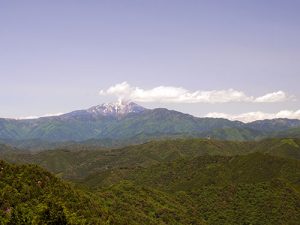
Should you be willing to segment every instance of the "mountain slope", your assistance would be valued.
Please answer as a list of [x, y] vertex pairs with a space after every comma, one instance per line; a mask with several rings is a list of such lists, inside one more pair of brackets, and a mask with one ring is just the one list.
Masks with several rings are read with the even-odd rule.
[[276, 157], [259, 153], [252, 153], [247, 155], [230, 157], [220, 156], [201, 156], [191, 159], [182, 159], [167, 163], [158, 164], [131, 174], [130, 176], [135, 182], [162, 189], [172, 191], [178, 191], [191, 190], [210, 185], [219, 186], [242, 183], [257, 183], [270, 181], [274, 179], [282, 179], [284, 180], [299, 190], [300, 190], [300, 161]]
[[274, 137], [287, 137], [296, 138], [300, 138], [300, 127], [293, 127], [295, 128], [291, 128], [281, 131], [275, 131], [274, 133]]
[[19, 150], [8, 145], [0, 143], [0, 154], [11, 153], [13, 153], [18, 151]]
[[82, 224], [86, 223], [88, 218], [90, 223], [96, 224], [105, 220], [104, 213], [104, 209], [88, 195], [80, 191], [74, 189], [68, 184], [62, 181], [43, 169], [33, 165], [14, 166], [1, 161], [0, 162], [0, 175], [1, 179], [0, 186], [1, 193], [0, 200], [0, 218], [1, 224], [28, 224], [33, 222], [37, 224], [65, 224], [69, 223], [74, 224]]
[[61, 171], [81, 183], [75, 187], [83, 189], [78, 190], [42, 169], [34, 165], [14, 166], [1, 161], [0, 181], [0, 201], [3, 206], [0, 211], [1, 221], [28, 221], [55, 221], [55, 224], [197, 224], [209, 224], [213, 225], [226, 224], [242, 225], [247, 224], [267, 225], [276, 224], [286, 224], [297, 225], [300, 219], [300, 160], [290, 159], [291, 155], [287, 153], [287, 158], [283, 158], [260, 153], [250, 153], [254, 151], [269, 152], [273, 154], [298, 150], [299, 139], [273, 139], [260, 142], [231, 142], [199, 139], [183, 140], [176, 140], [154, 141], [140, 145], [111, 150], [103, 149], [88, 151], [54, 150], [31, 154], [14, 151], [0, 155], [22, 162], [35, 162], [47, 167], [57, 170], [59, 176]]
[[41, 149], [45, 146], [51, 146], [52, 142], [54, 146], [58, 146], [58, 142], [83, 142], [97, 140], [100, 146], [117, 146], [113, 143], [116, 142], [120, 145], [142, 143], [154, 139], [184, 137], [208, 137], [225, 140], [236, 140], [240, 141], [261, 139], [262, 138], [281, 135], [283, 138], [292, 134], [289, 132], [284, 133], [292, 128], [296, 129], [300, 127], [300, 120], [278, 119], [257, 121], [246, 124], [241, 122], [218, 118], [199, 118], [186, 114], [172, 110], [160, 108], [150, 110], [131, 102], [116, 102], [92, 107], [86, 110], [79, 110], [58, 116], [46, 117], [36, 119], [24, 120], [0, 119], [0, 140], [5, 141], [16, 146], [32, 147]]
[[137, 184], [153, 188], [170, 193], [174, 193], [183, 205], [192, 205], [207, 223], [215, 225], [222, 224], [259, 224], [263, 225], [268, 224], [298, 224], [300, 217], [300, 162], [296, 160], [285, 159], [257, 153], [248, 155], [231, 157], [213, 156], [202, 156], [192, 159], [183, 159], [168, 163], [162, 163], [148, 168], [137, 170], [130, 174], [127, 178]]
[[246, 154], [251, 151], [251, 147], [256, 143], [246, 142], [237, 142], [221, 141], [202, 139], [178, 139], [172, 140], [152, 141], [144, 144], [124, 147], [117, 149], [104, 149], [100, 148], [92, 150], [85, 149], [81, 150], [81, 145], [77, 151], [74, 146], [68, 149], [61, 149], [37, 152], [35, 153], [25, 152], [27, 151], [18, 152], [0, 153], [0, 157], [8, 161], [16, 163], [32, 163], [37, 164], [57, 174], [61, 174], [64, 178], [82, 178], [92, 174], [114, 168], [124, 168], [147, 167], [147, 166], [162, 162], [169, 162], [184, 157], [188, 157], [190, 158], [207, 154], [214, 155], [227, 155]]
[[200, 225], [205, 223], [191, 206], [183, 206], [169, 195], [160, 191], [134, 186], [128, 183], [120, 184], [110, 189], [95, 194], [72, 188], [70, 184], [64, 182], [43, 169], [33, 165], [16, 166], [0, 161], [0, 175], [1, 179], [0, 186], [0, 220], [1, 224], [58, 224], [62, 225], [67, 224], [169, 224], [191, 224]]
[[203, 139], [178, 139], [172, 140], [152, 141], [144, 144], [125, 147], [117, 149], [107, 149], [97, 148], [91, 149], [88, 147], [74, 145], [67, 149], [60, 149], [31, 153], [24, 151], [13, 151], [0, 153], [0, 158], [16, 163], [35, 163], [64, 178], [86, 184], [91, 187], [95, 188], [103, 186], [109, 186], [124, 178], [128, 174], [137, 168], [148, 167], [160, 163], [165, 163], [184, 158], [191, 158], [206, 155], [217, 155], [226, 156], [245, 155], [254, 152], [267, 153], [271, 155], [294, 159], [300, 159], [300, 139], [270, 139], [257, 142], [243, 142], [223, 141]]
[[294, 119], [289, 119], [282, 118], [278, 119], [272, 119], [260, 120], [252, 122], [247, 124], [248, 127], [256, 130], [267, 131], [267, 132], [276, 131], [276, 132], [285, 130], [291, 128], [299, 127], [300, 125], [300, 120]]
[[193, 204], [181, 204], [180, 199], [175, 198], [172, 194], [167, 193], [151, 188], [146, 187], [142, 185], [137, 185], [127, 181], [123, 181], [104, 190], [100, 190], [96, 193], [107, 202], [111, 211], [117, 214], [111, 222], [111, 224], [132, 224], [136, 225], [145, 224], [175, 224], [173, 225], [190, 224], [200, 225], [206, 223], [196, 209]]
[[197, 118], [187, 114], [165, 109], [160, 109], [148, 110], [134, 103], [128, 103], [124, 105], [117, 103], [115, 104], [105, 104], [93, 107], [87, 110], [81, 110], [53, 117], [46, 117], [37, 119], [27, 120], [0, 119], [0, 139], [12, 139], [16, 140], [33, 139], [40, 139], [48, 141], [81, 141], [93, 138], [108, 138], [125, 140], [133, 138], [145, 140], [162, 136], [187, 135], [192, 135], [218, 128], [235, 127], [241, 126], [241, 122], [233, 122], [225, 119]]

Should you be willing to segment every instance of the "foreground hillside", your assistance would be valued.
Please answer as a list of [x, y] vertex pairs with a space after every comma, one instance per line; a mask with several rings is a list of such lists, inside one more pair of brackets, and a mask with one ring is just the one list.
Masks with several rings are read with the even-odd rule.
[[181, 206], [179, 201], [177, 201], [167, 194], [153, 189], [142, 188], [125, 183], [116, 186], [112, 189], [104, 191], [97, 195], [73, 188], [70, 184], [66, 183], [48, 172], [34, 165], [30, 165], [16, 166], [0, 161], [0, 220], [1, 224], [89, 224], [200, 224], [206, 224], [200, 217], [196, 216], [195, 210], [190, 206]]
[[[123, 204], [129, 209], [123, 214], [128, 217], [133, 205], [135, 211], [143, 210], [154, 197], [152, 193], [163, 193], [168, 196], [173, 196], [166, 201], [175, 203], [182, 208], [189, 208], [192, 218], [202, 219], [208, 224], [216, 225], [223, 224], [259, 224], [263, 225], [272, 224], [299, 224], [300, 216], [300, 161], [282, 158], [259, 153], [252, 153], [247, 155], [239, 156], [200, 156], [193, 158], [183, 158], [170, 162], [159, 163], [145, 168], [137, 168], [121, 172], [125, 169], [115, 170], [109, 170], [104, 174], [100, 173], [86, 178], [82, 183], [93, 189], [104, 180], [110, 181], [112, 185], [107, 188], [98, 187], [95, 192], [102, 197], [103, 193], [117, 193], [122, 198], [122, 202], [116, 202], [120, 199], [114, 199], [112, 203], [117, 210]], [[147, 198], [146, 202], [140, 198], [140, 190], [146, 192], [142, 195]]]
[[57, 178], [50, 173], [34, 165], [30, 165], [16, 166], [8, 164], [0, 160], [0, 188], [1, 192], [0, 201], [0, 218], [1, 224], [67, 224], [65, 223], [81, 224], [89, 221], [89, 223], [99, 223], [105, 219], [103, 207], [99, 204], [89, 195], [81, 191], [73, 189], [70, 185]]
[[215, 156], [203, 156], [194, 158], [189, 160], [185, 159], [178, 160], [171, 163], [164, 163], [134, 172], [128, 177], [132, 182], [165, 191], [168, 193], [175, 193], [176, 198], [180, 199], [183, 205], [193, 205], [201, 216], [209, 224], [299, 224], [300, 218], [300, 161], [280, 158], [258, 153], [253, 153], [248, 155], [231, 157]]
[[[200, 156], [192, 158], [183, 158], [170, 162], [163, 162], [143, 168], [135, 168], [107, 188], [99, 187], [92, 191], [76, 188], [37, 166], [31, 165], [16, 166], [0, 161], [0, 174], [1, 180], [0, 185], [1, 197], [0, 220], [2, 224], [143, 224], [209, 224], [213, 225], [226, 224], [246, 224], [269, 225], [277, 224], [298, 225], [300, 220], [300, 161], [272, 156], [259, 153], [253, 153], [242, 156]], [[86, 179], [86, 186], [91, 185], [90, 181]]]
[[[202, 139], [184, 139], [153, 141], [144, 144], [124, 147], [119, 149], [89, 149], [80, 145], [69, 149], [50, 150], [32, 153], [15, 149], [5, 145], [0, 145], [0, 158], [19, 164], [14, 166], [1, 160], [0, 173], [0, 221], [4, 224], [156, 224], [209, 224], [213, 225], [226, 224], [243, 224], [271, 225], [275, 224], [298, 225], [300, 220], [300, 139], [283, 138], [281, 139], [268, 139], [258, 142], [237, 142]], [[22, 165], [29, 163], [37, 164], [53, 172], [56, 176], [35, 165]], [[73, 183], [67, 183], [57, 177], [61, 177]]]

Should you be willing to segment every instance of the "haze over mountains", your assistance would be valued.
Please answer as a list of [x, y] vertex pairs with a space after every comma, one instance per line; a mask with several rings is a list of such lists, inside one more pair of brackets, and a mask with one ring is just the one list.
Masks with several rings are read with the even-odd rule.
[[187, 114], [176, 111], [163, 108], [147, 109], [133, 102], [118, 102], [95, 106], [85, 110], [79, 110], [57, 116], [45, 117], [34, 119], [19, 120], [13, 119], [0, 119], [0, 139], [7, 143], [13, 144], [21, 141], [26, 142], [30, 141], [35, 143], [39, 142], [70, 142], [74, 141], [79, 142], [97, 140], [104, 145], [110, 145], [111, 140], [130, 143], [140, 143], [149, 140], [158, 138], [191, 137], [207, 137], [225, 140], [255, 140], [267, 137], [279, 136], [283, 137], [287, 134], [294, 137], [299, 137], [300, 120], [290, 119], [279, 119], [256, 121], [250, 123], [246, 123], [219, 118], [200, 118]]

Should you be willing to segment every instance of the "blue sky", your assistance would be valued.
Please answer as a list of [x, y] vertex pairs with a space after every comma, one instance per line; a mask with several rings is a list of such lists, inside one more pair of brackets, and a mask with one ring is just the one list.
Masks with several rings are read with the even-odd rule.
[[[202, 117], [213, 112], [237, 115], [252, 112], [268, 113], [274, 115], [282, 110], [290, 111], [293, 116], [300, 108], [299, 100], [300, 94], [299, 84], [300, 78], [300, 2], [291, 0], [215, 1], [138, 0], [100, 1], [53, 0], [49, 1], [0, 1], [0, 117], [19, 117], [64, 112], [85, 108], [120, 98], [120, 94], [110, 93], [99, 95], [100, 90], [106, 91], [111, 87], [125, 82], [130, 86], [130, 90], [143, 90], [144, 98], [134, 98], [142, 105], [149, 107], [167, 107]], [[172, 101], [164, 96], [169, 91], [163, 87], [183, 89], [187, 94], [199, 94], [201, 99], [203, 92], [223, 91], [225, 97], [230, 89], [244, 93], [246, 97], [258, 98], [273, 93], [283, 92], [285, 96], [278, 100], [259, 102], [252, 100], [215, 101], [211, 102]], [[158, 97], [151, 100], [146, 95], [152, 94], [157, 87], [162, 87]]]

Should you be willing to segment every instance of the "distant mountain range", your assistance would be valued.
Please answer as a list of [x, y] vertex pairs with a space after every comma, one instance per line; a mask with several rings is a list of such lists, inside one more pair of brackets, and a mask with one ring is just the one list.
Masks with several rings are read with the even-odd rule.
[[203, 137], [227, 140], [238, 140], [240, 141], [261, 139], [267, 137], [283, 137], [287, 136], [300, 137], [300, 120], [283, 119], [264, 120], [247, 123], [219, 118], [200, 118], [187, 114], [176, 111], [163, 108], [147, 109], [139, 105], [132, 102], [127, 103], [121, 102], [116, 102], [92, 107], [86, 110], [78, 110], [58, 116], [44, 117], [36, 119], [26, 119], [21, 120], [0, 118], [0, 138], [3, 142], [12, 144], [17, 143], [39, 142], [43, 143], [62, 142], [89, 142], [94, 143], [98, 142], [104, 146], [116, 143], [141, 143], [147, 140], [166, 138], [189, 137]]

